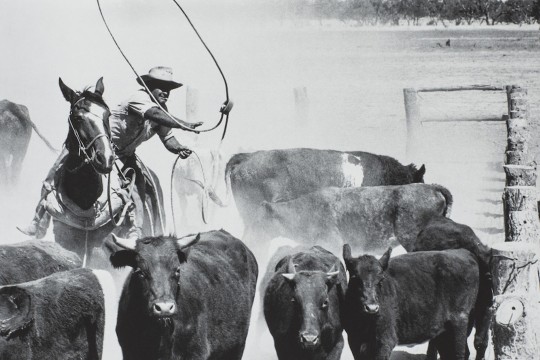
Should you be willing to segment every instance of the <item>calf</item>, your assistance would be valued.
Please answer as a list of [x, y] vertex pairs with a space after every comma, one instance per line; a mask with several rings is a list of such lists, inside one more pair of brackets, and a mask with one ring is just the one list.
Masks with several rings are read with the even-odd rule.
[[112, 338], [115, 334], [105, 334], [105, 315], [110, 322], [115, 320], [108, 317], [115, 312], [105, 308], [105, 297], [114, 297], [111, 279], [107, 272], [78, 269], [72, 271], [59, 272], [35, 281], [0, 287], [0, 358], [4, 360], [27, 359], [66, 359], [74, 360], [78, 359], [99, 360], [102, 356], [105, 337]]
[[274, 274], [265, 290], [264, 303], [264, 313], [268, 327], [274, 339], [275, 349], [280, 360], [316, 360], [321, 359], [336, 360], [340, 358], [343, 347], [342, 327], [340, 317], [346, 283], [346, 277], [345, 270], [337, 257], [320, 247], [316, 246], [310, 249], [286, 256], [277, 264]]
[[118, 312], [117, 333], [125, 360], [186, 359], [200, 360], [207, 359], [220, 359], [241, 360], [249, 325], [251, 308], [254, 298], [258, 272], [255, 257], [242, 242], [223, 230], [182, 238], [168, 237], [150, 237], [137, 240], [135, 248], [115, 237], [116, 246], [108, 244], [113, 253], [110, 258], [113, 267], [129, 266], [134, 268], [127, 279], [121, 295]]
[[[466, 249], [475, 255], [479, 265], [480, 271], [480, 279], [479, 298], [477, 304], [475, 324], [476, 330], [474, 344], [476, 351], [476, 360], [483, 360], [488, 345], [489, 331], [492, 315], [490, 309], [493, 302], [493, 295], [491, 271], [491, 262], [492, 252], [491, 248], [482, 243], [471, 228], [466, 225], [457, 223], [450, 219], [445, 217], [434, 217], [419, 234], [411, 251], [426, 251], [456, 249]], [[430, 346], [428, 358], [432, 360], [436, 359], [434, 352], [433, 346]]]
[[443, 360], [463, 360], [468, 358], [467, 349], [467, 337], [470, 332], [479, 288], [479, 274], [478, 265], [474, 255], [463, 249], [455, 250], [422, 252], [406, 254], [390, 259], [391, 248], [378, 260], [372, 256], [366, 255], [355, 258], [351, 257], [351, 248], [346, 244], [343, 249], [343, 255], [349, 275], [349, 282], [345, 302], [345, 309], [343, 319], [351, 350], [355, 359], [373, 358], [379, 360], [389, 359], [394, 346], [421, 343], [432, 339]]
[[31, 240], [18, 243], [5, 245], [0, 245], [0, 285], [4, 285], [20, 283], [38, 279], [56, 272], [69, 270], [81, 267], [82, 263], [79, 257], [74, 253], [63, 248], [55, 242], [39, 240]]
[[452, 202], [452, 197], [449, 191], [440, 185], [416, 184], [409, 185], [344, 188], [326, 188], [286, 202], [270, 203], [263, 203], [254, 217], [253, 225], [246, 229], [245, 240], [251, 244], [257, 255], [266, 253], [269, 239], [279, 236], [287, 237], [307, 246], [320, 245], [336, 254], [340, 254], [344, 243], [350, 243], [356, 251], [382, 254], [389, 246], [394, 247], [401, 244], [405, 249], [410, 250], [418, 234], [431, 218], [437, 216], [445, 216], [449, 213]]

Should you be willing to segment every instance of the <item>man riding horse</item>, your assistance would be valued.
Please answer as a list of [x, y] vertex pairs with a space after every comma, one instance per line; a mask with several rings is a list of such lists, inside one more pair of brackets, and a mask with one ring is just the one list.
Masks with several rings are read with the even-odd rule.
[[[113, 145], [117, 156], [123, 165], [123, 171], [129, 168], [134, 170], [126, 173], [131, 179], [135, 173], [135, 185], [137, 190], [133, 198], [137, 215], [129, 217], [131, 223], [127, 237], [135, 239], [142, 235], [141, 228], [143, 221], [141, 213], [145, 202], [147, 172], [142, 170], [135, 154], [136, 148], [157, 133], [166, 149], [184, 159], [191, 155], [191, 150], [179, 143], [172, 133], [172, 128], [180, 128], [185, 127], [194, 129], [202, 124], [201, 122], [195, 123], [188, 123], [176, 117], [172, 118], [167, 112], [166, 103], [171, 91], [183, 85], [173, 80], [172, 68], [160, 66], [150, 69], [149, 73], [138, 78], [136, 82], [147, 87], [142, 88], [112, 111], [109, 119]], [[22, 233], [39, 239], [44, 237], [49, 225], [51, 216], [46, 210], [43, 201], [53, 189], [56, 175], [64, 164], [68, 152], [65, 147], [43, 183], [40, 201], [36, 209], [35, 215], [30, 225], [19, 229]]]

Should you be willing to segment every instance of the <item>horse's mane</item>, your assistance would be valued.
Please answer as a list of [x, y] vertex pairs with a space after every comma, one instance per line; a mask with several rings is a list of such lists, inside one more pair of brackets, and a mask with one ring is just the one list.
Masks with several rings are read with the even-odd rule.
[[105, 102], [102, 96], [94, 92], [90, 91], [90, 87], [85, 87], [82, 92], [78, 93], [81, 97], [87, 98], [94, 102], [98, 103], [98, 104], [102, 105], [108, 109], [109, 109], [108, 105]]

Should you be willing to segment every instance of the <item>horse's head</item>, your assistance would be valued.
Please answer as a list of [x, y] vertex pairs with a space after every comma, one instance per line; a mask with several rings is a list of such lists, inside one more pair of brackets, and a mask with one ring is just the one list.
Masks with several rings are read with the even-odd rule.
[[111, 113], [102, 96], [104, 90], [103, 77], [97, 81], [94, 92], [86, 89], [81, 92], [75, 92], [67, 86], [59, 79], [60, 88], [65, 98], [71, 105], [70, 114], [68, 119], [70, 126], [69, 132], [66, 141], [66, 146], [70, 153], [78, 151], [81, 161], [90, 163], [97, 172], [104, 174], [109, 173], [112, 169], [114, 161], [114, 155], [110, 139], [109, 117]]

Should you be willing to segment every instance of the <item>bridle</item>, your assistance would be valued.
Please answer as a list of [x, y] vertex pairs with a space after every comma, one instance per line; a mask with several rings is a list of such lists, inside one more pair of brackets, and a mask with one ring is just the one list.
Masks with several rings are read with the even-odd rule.
[[[106, 129], [106, 131], [99, 134], [94, 137], [89, 143], [85, 145], [78, 131], [74, 126], [72, 121], [73, 111], [77, 104], [82, 101], [86, 100], [102, 108], [108, 109], [107, 107], [94, 101], [90, 100], [83, 96], [73, 104], [70, 109], [70, 113], [68, 117], [68, 122], [72, 131], [76, 138], [78, 143], [78, 149], [79, 155], [84, 154], [84, 159], [81, 164], [72, 169], [68, 169], [69, 172], [74, 172], [78, 170], [87, 164], [90, 164], [94, 169], [97, 172], [93, 164], [95, 156], [95, 151], [91, 156], [87, 153], [97, 140], [105, 136], [112, 148], [111, 139], [110, 128], [104, 126]], [[104, 123], [104, 119], [101, 118], [97, 115], [90, 112], [86, 113], [91, 115], [92, 121], [99, 121]]]

